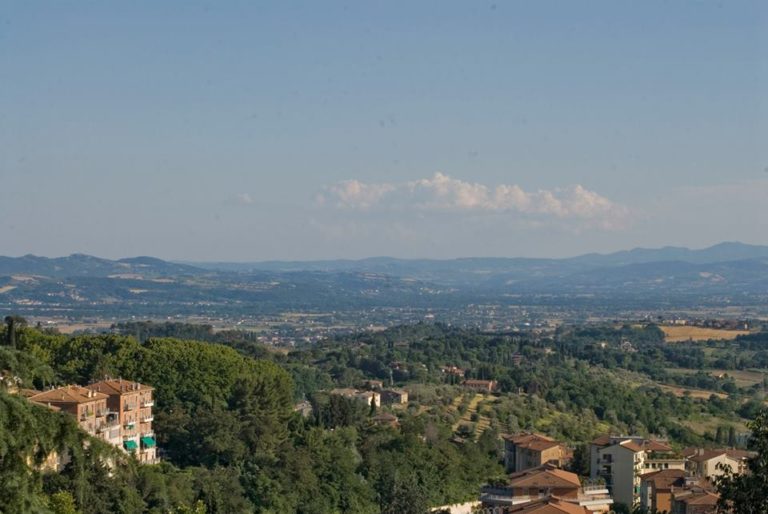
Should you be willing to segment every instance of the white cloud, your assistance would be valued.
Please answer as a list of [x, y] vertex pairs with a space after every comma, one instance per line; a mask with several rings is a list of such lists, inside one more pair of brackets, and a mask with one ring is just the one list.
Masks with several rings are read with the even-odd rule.
[[250, 194], [246, 193], [239, 193], [235, 195], [235, 198], [236, 202], [242, 205], [249, 205], [254, 203], [254, 201]]
[[578, 185], [558, 189], [527, 192], [517, 185], [500, 184], [494, 187], [455, 179], [441, 173], [437, 173], [430, 178], [400, 183], [377, 183], [369, 184], [354, 180], [345, 181], [326, 187], [318, 197], [320, 205], [332, 205], [341, 209], [368, 210], [411, 210], [426, 212], [507, 213], [539, 218], [587, 221], [603, 228], [616, 228], [622, 225], [628, 215], [628, 210], [595, 192]]

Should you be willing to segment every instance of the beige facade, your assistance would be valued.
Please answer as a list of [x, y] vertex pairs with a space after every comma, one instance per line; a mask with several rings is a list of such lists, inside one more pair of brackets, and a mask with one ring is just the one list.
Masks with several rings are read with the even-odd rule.
[[687, 448], [683, 452], [687, 459], [687, 471], [693, 476], [707, 479], [722, 476], [725, 470], [719, 469], [723, 466], [728, 466], [734, 473], [741, 474], [745, 472], [747, 468], [747, 459], [755, 453], [751, 452], [731, 449], [707, 449]]
[[382, 402], [389, 405], [398, 404], [407, 404], [409, 399], [408, 392], [404, 390], [400, 389], [386, 389], [381, 392]]
[[570, 460], [572, 453], [568, 448], [557, 441], [541, 434], [527, 433], [503, 436], [505, 449], [505, 467], [508, 472], [517, 472], [541, 466], [545, 464], [551, 464], [562, 467]]
[[674, 469], [675, 470], [685, 470], [685, 460], [682, 456], [675, 453], [666, 443], [635, 436], [604, 436], [592, 442], [590, 449], [591, 479], [603, 478], [613, 498], [617, 503], [621, 503], [631, 507], [640, 504], [641, 475], [655, 471]]

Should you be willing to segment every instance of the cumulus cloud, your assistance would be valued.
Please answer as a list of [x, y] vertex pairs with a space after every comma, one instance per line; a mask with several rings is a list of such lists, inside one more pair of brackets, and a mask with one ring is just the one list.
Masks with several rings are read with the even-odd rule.
[[492, 187], [483, 184], [468, 182], [453, 178], [441, 173], [437, 173], [430, 178], [400, 183], [365, 183], [355, 180], [345, 181], [326, 187], [318, 198], [323, 205], [332, 205], [340, 209], [365, 210], [415, 210], [425, 212], [507, 213], [564, 220], [578, 220], [587, 221], [605, 228], [614, 228], [623, 222], [628, 212], [626, 208], [617, 204], [595, 192], [578, 185], [550, 190], [525, 191], [520, 186], [503, 184]]

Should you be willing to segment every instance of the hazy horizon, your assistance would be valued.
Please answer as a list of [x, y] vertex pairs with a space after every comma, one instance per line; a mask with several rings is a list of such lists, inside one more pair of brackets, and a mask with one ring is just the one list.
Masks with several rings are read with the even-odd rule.
[[706, 247], [726, 240], [768, 245], [768, 144], [768, 67], [767, 6], [762, 2], [631, 3], [606, 1], [584, 3], [390, 2], [384, 5], [303, 2], [263, 4], [140, 1], [121, 5], [66, 1], [53, 4], [7, 3], [0, 7], [0, 223], [4, 234], [0, 255], [85, 253], [110, 258], [143, 255], [188, 262], [337, 259], [391, 255], [402, 258], [449, 258], [473, 256], [558, 257], [667, 246]]
[[620, 252], [627, 252], [644, 250], [684, 249], [694, 251], [699, 251], [722, 245], [740, 245], [764, 247], [768, 246], [738, 241], [721, 241], [702, 247], [690, 247], [675, 245], [668, 245], [660, 247], [637, 247], [625, 248], [607, 252], [587, 252], [570, 255], [558, 256], [536, 255], [527, 256], [517, 255], [463, 255], [452, 257], [403, 257], [395, 255], [372, 255], [354, 258], [340, 257], [335, 257], [315, 259], [283, 259], [279, 258], [258, 260], [197, 260], [168, 258], [156, 255], [144, 254], [113, 256], [98, 255], [85, 252], [76, 252], [60, 255], [44, 255], [31, 253], [21, 254], [0, 254], [0, 257], [20, 258], [30, 256], [51, 259], [63, 258], [81, 255], [112, 260], [130, 259], [147, 257], [160, 259], [169, 262], [192, 265], [199, 264], [244, 264], [274, 262], [294, 262], [351, 261], [360, 261], [372, 259], [419, 260], [449, 260], [472, 259], [512, 259], [519, 258], [542, 259], [565, 259], [579, 257], [592, 254], [607, 255]]

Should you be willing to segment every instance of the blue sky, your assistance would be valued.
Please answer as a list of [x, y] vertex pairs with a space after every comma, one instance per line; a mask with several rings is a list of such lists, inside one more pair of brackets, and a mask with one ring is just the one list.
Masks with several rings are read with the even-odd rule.
[[111, 257], [145, 254], [184, 260], [304, 259], [388, 255], [408, 257], [505, 256], [560, 256], [644, 246], [681, 245], [699, 247], [729, 239], [768, 245], [768, 107], [768, 14], [764, 2], [648, 1], [440, 2], [0, 2], [0, 225], [4, 234], [0, 254], [64, 255], [76, 251]]

